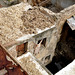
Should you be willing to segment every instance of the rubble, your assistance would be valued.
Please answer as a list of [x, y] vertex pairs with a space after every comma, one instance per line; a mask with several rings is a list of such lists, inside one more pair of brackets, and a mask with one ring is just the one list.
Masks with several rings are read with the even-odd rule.
[[[50, 28], [54, 23], [54, 21], [52, 17], [48, 16], [42, 12], [41, 12], [40, 8], [33, 8], [35, 9], [31, 9], [26, 12], [22, 13], [24, 14], [22, 17], [24, 27], [25, 25], [25, 29], [23, 28], [21, 29], [22, 31], [26, 33], [32, 34], [36, 33], [35, 34], [37, 33], [36, 29], [39, 29], [44, 30], [46, 28]], [[25, 31], [23, 31], [23, 30], [24, 30]]]
[[[1, 62], [3, 62], [4, 63], [0, 63], [0, 73], [3, 74], [16, 74], [18, 73], [22, 75], [22, 74], [26, 75], [24, 73], [25, 70], [29, 75], [45, 75], [60, 74], [63, 70], [63, 74], [65, 72], [63, 68], [70, 64], [75, 58], [75, 51], [74, 53], [75, 47], [75, 32], [74, 28], [75, 20], [75, 1], [71, 0], [33, 0], [11, 0], [10, 2], [6, 1], [4, 7], [1, 3], [0, 14], [0, 43], [2, 44], [0, 50], [1, 57], [0, 58]], [[13, 3], [12, 5], [13, 1], [18, 1], [17, 4]], [[2, 59], [3, 56], [5, 56], [3, 60]], [[13, 64], [11, 63], [12, 61], [13, 59]], [[14, 69], [10, 68], [12, 67], [16, 69]], [[68, 74], [67, 71], [66, 74]], [[1, 0], [0, 2], [2, 2]], [[22, 3], [19, 3], [20, 2]], [[1, 49], [2, 48], [4, 49]], [[69, 67], [70, 69], [70, 66]]]
[[[0, 34], [1, 39], [0, 37], [1, 41], [3, 38], [2, 44], [5, 44], [6, 42], [13, 41], [16, 39], [17, 39], [22, 36], [26, 34], [36, 34], [37, 33], [37, 29], [42, 29], [42, 30], [46, 28], [50, 28], [54, 23], [54, 21], [52, 17], [49, 17], [43, 13], [42, 13], [38, 7], [27, 11], [24, 11], [26, 5], [21, 3], [22, 4], [17, 5], [19, 6], [14, 6], [6, 8], [3, 9], [3, 7], [0, 12], [1, 17], [0, 28], [0, 32], [1, 36]], [[29, 5], [28, 9], [30, 7]], [[7, 27], [6, 28], [6, 29], [3, 28]], [[3, 12], [5, 13], [2, 13]]]
[[[22, 14], [23, 16], [23, 11], [27, 10], [27, 9], [31, 8], [31, 6], [27, 4], [21, 3], [21, 4], [14, 6], [13, 6], [6, 8], [1, 8], [0, 11], [0, 17], [1, 15], [0, 19], [1, 23], [0, 21], [0, 40], [4, 39], [3, 40], [1, 43], [4, 44], [4, 43], [12, 41], [18, 38], [19, 37], [24, 36], [22, 35], [26, 34], [19, 30], [21, 29], [19, 29], [21, 26], [25, 27], [23, 25], [23, 21], [21, 19]], [[28, 6], [25, 10], [26, 5], [28, 5]], [[5, 28], [6, 28], [6, 29], [5, 30]]]

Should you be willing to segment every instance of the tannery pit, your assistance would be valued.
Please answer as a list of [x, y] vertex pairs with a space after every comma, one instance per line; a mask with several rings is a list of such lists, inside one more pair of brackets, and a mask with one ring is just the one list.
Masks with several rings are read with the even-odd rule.
[[51, 63], [46, 66], [53, 74], [57, 73], [57, 72], [66, 66], [70, 63], [75, 59], [75, 29], [73, 32], [72, 30], [66, 22], [65, 23], [63, 27], [63, 31], [62, 29], [60, 40], [57, 44], [55, 51], [55, 54]]

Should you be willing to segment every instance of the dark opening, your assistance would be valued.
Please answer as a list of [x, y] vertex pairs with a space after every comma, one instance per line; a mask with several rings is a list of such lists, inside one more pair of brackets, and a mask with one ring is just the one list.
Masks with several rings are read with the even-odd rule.
[[28, 44], [28, 42], [24, 43], [24, 51], [27, 52]]
[[49, 60], [51, 55], [50, 55], [46, 57], [45, 60]]
[[63, 30], [62, 31], [60, 40], [57, 44], [55, 51], [55, 55], [51, 63], [46, 66], [53, 74], [57, 73], [58, 71], [65, 67], [75, 59], [75, 29], [73, 32], [67, 23], [65, 23], [63, 27]]
[[[44, 46], [46, 46], [46, 38], [43, 39], [41, 44]], [[42, 41], [40, 39], [37, 44], [38, 44]]]
[[45, 57], [45, 62], [43, 63], [47, 63], [50, 59], [51, 55], [49, 55]]
[[28, 44], [28, 42], [22, 44], [17, 46], [16, 45], [17, 56], [20, 56], [26, 52], [27, 52]]

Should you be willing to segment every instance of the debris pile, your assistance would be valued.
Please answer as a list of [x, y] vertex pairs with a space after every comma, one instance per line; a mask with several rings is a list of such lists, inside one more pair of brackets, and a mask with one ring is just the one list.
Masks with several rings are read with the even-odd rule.
[[54, 21], [52, 18], [53, 17], [48, 16], [41, 12], [39, 8], [38, 7], [27, 11], [23, 11], [25, 6], [25, 5], [22, 4], [20, 8], [20, 4], [19, 6], [14, 6], [4, 9], [2, 8], [1, 12], [0, 10], [0, 17], [1, 15], [0, 20], [0, 40], [2, 44], [5, 44], [6, 42], [15, 41], [13, 40], [17, 39], [22, 36], [26, 34], [36, 34], [37, 33], [36, 29], [39, 28], [37, 29], [42, 29], [42, 30], [46, 28], [47, 26], [48, 28], [53, 25]]
[[26, 11], [22, 14], [24, 14], [22, 17], [23, 22], [23, 26], [26, 26], [23, 28], [24, 27], [20, 27], [20, 28], [23, 32], [31, 34], [36, 33], [37, 33], [36, 28], [44, 30], [43, 29], [47, 28], [46, 27], [50, 28], [53, 24], [54, 23], [53, 19], [49, 16], [48, 16], [41, 12], [39, 8], [33, 8], [35, 9], [31, 9], [26, 12]]

